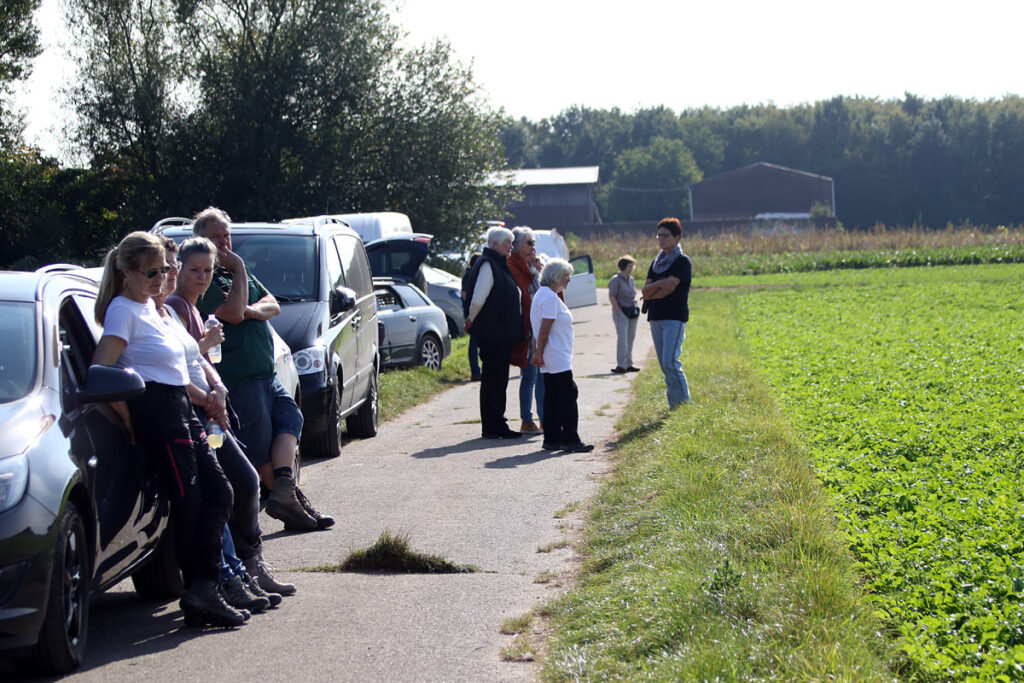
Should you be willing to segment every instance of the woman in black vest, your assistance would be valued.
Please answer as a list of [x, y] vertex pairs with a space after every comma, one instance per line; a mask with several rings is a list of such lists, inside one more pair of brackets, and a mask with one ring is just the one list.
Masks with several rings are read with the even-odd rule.
[[512, 248], [513, 236], [511, 231], [502, 227], [493, 227], [487, 231], [487, 245], [467, 277], [466, 290], [470, 295], [469, 313], [466, 319], [466, 331], [474, 334], [479, 345], [481, 364], [480, 408], [483, 438], [514, 439], [520, 437], [520, 433], [510, 429], [504, 416], [511, 355], [513, 347], [524, 337], [524, 327], [520, 299], [520, 291], [507, 264], [507, 258]]

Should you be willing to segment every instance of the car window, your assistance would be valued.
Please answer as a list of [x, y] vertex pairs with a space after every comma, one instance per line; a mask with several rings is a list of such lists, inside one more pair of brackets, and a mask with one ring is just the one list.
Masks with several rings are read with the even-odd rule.
[[400, 286], [395, 288], [400, 294], [404, 302], [407, 307], [424, 306], [429, 306], [430, 302], [416, 290], [411, 287], [405, 286]]
[[328, 289], [332, 291], [340, 286], [346, 286], [345, 275], [336, 247], [333, 240], [327, 239], [325, 242], [326, 272], [328, 281]]
[[283, 297], [315, 298], [318, 267], [314, 237], [290, 234], [278, 235], [245, 234], [232, 232], [232, 249], [239, 254], [256, 277], [274, 296]]
[[38, 361], [35, 305], [28, 303], [0, 302], [0, 338], [3, 342], [0, 346], [0, 404], [17, 400], [27, 395], [34, 385]]
[[348, 235], [340, 235], [335, 238], [341, 260], [342, 266], [347, 276], [347, 286], [356, 291], [359, 296], [369, 295], [373, 290], [372, 283], [370, 277], [370, 267], [362, 244], [356, 237]]
[[81, 304], [77, 296], [64, 299], [60, 306], [58, 320], [58, 331], [60, 347], [60, 358], [62, 382], [70, 383], [70, 390], [84, 386], [89, 366], [96, 347], [96, 339], [84, 312], [80, 306], [84, 303], [90, 308], [89, 315], [91, 315], [92, 302], [90, 298], [81, 296]]
[[375, 294], [377, 302], [378, 310], [383, 311], [395, 311], [399, 310], [403, 307], [404, 303], [401, 298], [394, 289], [388, 288], [381, 288], [376, 290]]

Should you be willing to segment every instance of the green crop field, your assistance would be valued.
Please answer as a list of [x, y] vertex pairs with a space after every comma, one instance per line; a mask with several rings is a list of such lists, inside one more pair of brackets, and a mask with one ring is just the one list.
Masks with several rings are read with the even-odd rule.
[[[742, 342], [809, 450], [823, 484], [835, 500], [839, 526], [855, 555], [877, 615], [892, 628], [907, 661], [901, 676], [947, 679], [1019, 680], [1024, 674], [1024, 499], [1021, 477], [1024, 464], [1024, 265], [869, 270], [781, 275], [755, 281], [787, 287], [735, 291]], [[750, 278], [716, 284], [751, 284]]]

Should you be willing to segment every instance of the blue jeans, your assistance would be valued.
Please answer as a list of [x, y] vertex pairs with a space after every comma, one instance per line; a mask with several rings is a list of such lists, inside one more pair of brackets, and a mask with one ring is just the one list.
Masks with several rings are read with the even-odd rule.
[[666, 383], [666, 391], [669, 407], [674, 408], [680, 404], [690, 402], [691, 398], [686, 377], [681, 366], [680, 358], [682, 344], [685, 338], [685, 323], [675, 320], [653, 320], [649, 323], [659, 365], [664, 375]]
[[479, 377], [480, 373], [479, 356], [479, 350], [476, 338], [473, 333], [468, 333], [469, 338], [468, 345], [468, 358], [471, 375], [474, 376]]
[[520, 417], [523, 422], [533, 421], [532, 410], [533, 398], [536, 402], [538, 418], [542, 423], [544, 419], [544, 403], [545, 389], [544, 376], [537, 367], [532, 364], [532, 348], [527, 353], [527, 366], [521, 369], [519, 391]]
[[220, 564], [220, 571], [221, 581], [225, 582], [233, 576], [242, 576], [245, 571], [243, 563], [237, 556], [230, 531], [225, 527], [223, 538], [223, 545]]
[[300, 439], [303, 422], [301, 411], [276, 376], [270, 378], [245, 380], [228, 386], [231, 403], [239, 419], [240, 425], [237, 435], [239, 440], [245, 444], [245, 453], [253, 466], [257, 468], [270, 462], [270, 449], [274, 438], [283, 433], [294, 435], [296, 439]]

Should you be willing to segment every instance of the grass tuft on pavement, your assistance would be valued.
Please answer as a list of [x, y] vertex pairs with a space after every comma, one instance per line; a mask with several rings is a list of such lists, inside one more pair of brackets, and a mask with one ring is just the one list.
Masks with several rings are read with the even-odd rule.
[[450, 573], [473, 573], [479, 570], [476, 567], [456, 564], [440, 556], [423, 554], [412, 550], [408, 535], [395, 533], [386, 528], [376, 542], [368, 548], [352, 551], [339, 565], [316, 567], [312, 571], [410, 573], [425, 573], [429, 574]]
[[682, 360], [695, 402], [669, 412], [661, 373], [654, 362], [634, 380], [634, 399], [618, 425], [621, 435], [616, 472], [595, 500], [582, 548], [583, 566], [577, 587], [551, 605], [556, 633], [542, 675], [548, 681], [613, 678], [667, 680], [879, 680], [893, 679], [891, 646], [859, 589], [853, 562], [835, 528], [834, 514], [804, 450], [741, 347], [727, 292], [695, 292]]

